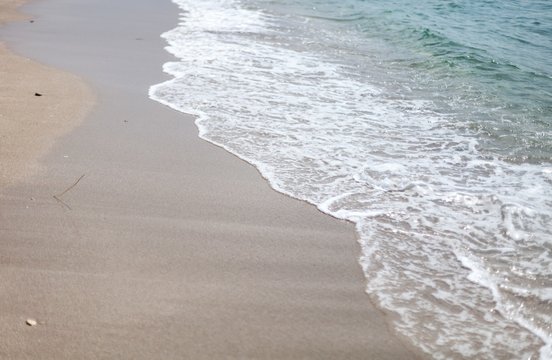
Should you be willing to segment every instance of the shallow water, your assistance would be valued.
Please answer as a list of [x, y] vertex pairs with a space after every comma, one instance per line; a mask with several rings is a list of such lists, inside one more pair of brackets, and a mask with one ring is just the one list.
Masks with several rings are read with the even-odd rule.
[[552, 63], [552, 4], [536, 1], [507, 2], [429, 1], [422, 4], [407, 0], [379, 1], [286, 1], [174, 0], [183, 11], [181, 25], [163, 35], [177, 60], [163, 66], [175, 79], [150, 87], [150, 97], [178, 110], [196, 115], [201, 136], [255, 165], [276, 190], [317, 205], [324, 212], [356, 223], [362, 251], [361, 263], [366, 275], [368, 292], [385, 309], [396, 314], [395, 328], [436, 358], [531, 358], [552, 359]]

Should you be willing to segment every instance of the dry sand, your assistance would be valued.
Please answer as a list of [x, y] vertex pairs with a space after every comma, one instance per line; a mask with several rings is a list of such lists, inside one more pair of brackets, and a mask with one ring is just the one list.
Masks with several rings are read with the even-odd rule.
[[7, 22], [21, 20], [28, 18], [22, 13], [17, 10], [24, 2], [24, 0], [0, 0], [0, 25], [1, 25]]
[[[176, 10], [168, 0], [52, 0], [36, 2], [25, 9], [41, 20], [12, 27], [3, 33], [13, 48], [44, 63], [76, 72], [98, 91], [98, 103], [82, 124], [57, 141], [40, 163], [45, 170], [0, 190], [0, 359], [241, 359], [245, 358], [290, 359], [416, 359], [425, 357], [395, 336], [385, 315], [372, 305], [364, 290], [364, 279], [357, 261], [359, 250], [352, 225], [325, 216], [311, 206], [275, 193], [252, 167], [220, 149], [198, 139], [192, 119], [147, 99], [147, 87], [162, 80], [161, 64], [169, 59], [159, 34], [176, 23]], [[45, 81], [41, 99], [30, 96], [21, 101], [36, 103], [51, 98], [53, 82]], [[60, 194], [84, 174], [82, 180], [56, 201], [51, 195]], [[17, 76], [1, 86], [12, 89], [19, 85]], [[64, 119], [73, 119], [72, 111], [83, 112], [83, 107], [64, 111]], [[35, 327], [25, 324], [30, 317], [38, 322]], [[68, 76], [63, 83], [69, 86], [75, 78]], [[5, 114], [14, 115], [14, 105]], [[52, 141], [59, 132], [46, 136]], [[57, 103], [65, 98], [56, 94]]]
[[[16, 55], [7, 50], [4, 44], [0, 43], [0, 182], [0, 186], [12, 183], [37, 170], [37, 159], [46, 152], [58, 137], [68, 132], [80, 122], [92, 104], [93, 97], [90, 89], [84, 82], [75, 76], [40, 64], [27, 58]], [[20, 20], [25, 18], [14, 10], [20, 1], [0, 0], [0, 24], [11, 19]], [[42, 95], [35, 97], [35, 93]]]

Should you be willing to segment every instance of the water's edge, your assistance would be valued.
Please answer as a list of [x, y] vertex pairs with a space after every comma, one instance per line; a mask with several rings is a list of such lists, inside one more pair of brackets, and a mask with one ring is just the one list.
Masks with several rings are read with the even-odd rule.
[[[509, 163], [497, 156], [484, 152], [473, 129], [451, 127], [446, 114], [435, 112], [430, 102], [385, 97], [385, 91], [340, 75], [346, 68], [299, 53], [299, 61], [292, 49], [272, 48], [260, 41], [251, 52], [268, 60], [268, 68], [263, 64], [239, 67], [252, 60], [225, 46], [229, 44], [241, 46], [240, 41], [251, 41], [262, 21], [242, 8], [229, 15], [216, 8], [205, 29], [193, 30], [206, 18], [199, 8], [198, 15], [187, 9], [185, 0], [172, 0], [181, 6], [183, 18], [191, 14], [197, 17], [162, 35], [170, 45], [166, 49], [182, 62], [167, 62], [162, 69], [175, 78], [149, 88], [149, 98], [178, 111], [195, 116], [200, 138], [222, 148], [255, 167], [275, 191], [313, 205], [324, 214], [354, 223], [361, 252], [359, 261], [367, 280], [366, 292], [383, 311], [400, 317], [392, 323], [397, 333], [436, 358], [471, 357], [475, 358], [506, 357], [532, 358], [540, 347], [540, 359], [547, 360], [552, 357], [552, 343], [546, 329], [548, 296], [545, 278], [532, 280], [532, 270], [520, 273], [519, 283], [510, 282], [517, 264], [524, 271], [535, 249], [546, 249], [548, 203], [537, 195], [552, 183], [552, 168], [522, 163]], [[278, 101], [285, 105], [265, 114], [257, 114], [257, 108], [244, 106], [247, 113], [272, 121], [279, 114], [291, 122], [272, 134], [264, 123], [249, 124], [237, 118], [243, 99], [263, 89], [258, 84], [278, 87], [266, 73], [272, 73], [290, 83], [291, 94], [306, 92], [305, 98], [330, 113], [320, 117], [304, 119], [315, 129], [323, 129], [321, 135], [314, 134], [317, 148], [312, 151], [292, 147], [307, 139], [300, 133], [285, 133], [294, 127], [307, 128], [299, 118], [304, 110], [301, 101], [284, 96], [277, 100], [271, 92], [261, 94], [260, 106], [267, 107]], [[323, 135], [346, 136], [326, 120], [344, 115], [372, 116], [367, 124], [347, 123], [355, 131], [364, 125], [376, 127], [376, 132], [359, 133], [362, 139], [375, 140], [376, 144], [362, 143], [368, 149], [364, 159], [349, 158], [357, 138], [337, 149], [337, 155], [325, 157]], [[335, 110], [329, 97], [320, 100], [316, 91], [294, 82], [294, 76], [304, 76], [307, 80], [321, 76], [339, 103], [351, 98], [352, 108]], [[255, 151], [280, 145], [278, 137], [289, 141], [277, 156], [290, 151], [293, 156], [280, 158], [288, 167], [276, 167], [271, 152], [259, 154]], [[313, 171], [330, 171], [310, 182], [310, 162], [323, 161]], [[352, 159], [351, 173], [344, 174], [338, 163], [344, 159]], [[217, 94], [201, 95], [206, 86], [215, 86]], [[180, 96], [193, 87], [191, 101]], [[378, 144], [380, 131], [390, 137]], [[209, 39], [202, 42], [193, 42], [200, 34]], [[526, 253], [516, 256], [518, 243]], [[394, 121], [382, 125], [380, 116]], [[213, 55], [209, 46], [221, 46]], [[290, 58], [292, 70], [287, 71], [286, 60]], [[299, 184], [298, 174], [309, 182]], [[197, 58], [187, 50], [200, 52]], [[525, 304], [537, 305], [526, 311]], [[237, 73], [225, 76], [230, 68]], [[244, 95], [232, 97], [243, 89]], [[436, 316], [428, 322], [428, 313]], [[285, 113], [288, 106], [295, 112]]]

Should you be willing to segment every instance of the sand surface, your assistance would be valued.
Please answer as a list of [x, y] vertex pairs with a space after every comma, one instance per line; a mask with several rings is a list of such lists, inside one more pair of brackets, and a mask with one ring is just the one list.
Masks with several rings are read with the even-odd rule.
[[[425, 357], [395, 336], [385, 315], [371, 304], [364, 290], [364, 279], [357, 261], [360, 252], [352, 225], [325, 216], [311, 206], [275, 193], [251, 166], [198, 138], [193, 119], [147, 99], [147, 87], [164, 79], [160, 65], [170, 59], [158, 34], [173, 27], [177, 20], [176, 8], [168, 1], [148, 0], [40, 0], [24, 8], [37, 21], [19, 23], [1, 31], [10, 47], [45, 64], [74, 72], [89, 82], [98, 93], [98, 102], [86, 119], [65, 136], [57, 138], [46, 156], [39, 158], [42, 170], [0, 190], [0, 358], [13, 359], [263, 359], [413, 359]], [[17, 76], [1, 86], [14, 89], [19, 83]], [[24, 323], [30, 317], [38, 322], [32, 327]], [[69, 76], [62, 82], [68, 86], [76, 79]], [[47, 100], [45, 96], [38, 99], [30, 96], [27, 102]], [[14, 114], [14, 105], [5, 114]], [[54, 93], [43, 87], [45, 95]]]
[[28, 18], [17, 9], [24, 3], [24, 0], [0, 0], [0, 25], [4, 24], [11, 21], [16, 21], [26, 19]]
[[[42, 65], [27, 58], [13, 54], [0, 41], [0, 187], [21, 179], [38, 170], [36, 160], [47, 151], [57, 138], [68, 132], [81, 121], [93, 102], [94, 97], [90, 89], [84, 82], [74, 75]], [[12, 20], [20, 20], [28, 18], [15, 11], [21, 1], [0, 0], [0, 24]]]

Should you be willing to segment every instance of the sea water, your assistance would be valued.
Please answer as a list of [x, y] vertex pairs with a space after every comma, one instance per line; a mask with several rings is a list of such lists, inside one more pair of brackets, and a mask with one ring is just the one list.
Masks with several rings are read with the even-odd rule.
[[547, 0], [426, 0], [173, 0], [181, 9], [181, 23], [163, 35], [176, 59], [163, 67], [174, 79], [151, 87], [149, 97], [180, 111], [196, 115], [200, 136], [255, 165], [275, 190], [316, 205], [321, 211], [356, 224], [368, 294], [392, 316], [395, 330], [437, 359], [552, 359], [552, 3]]

